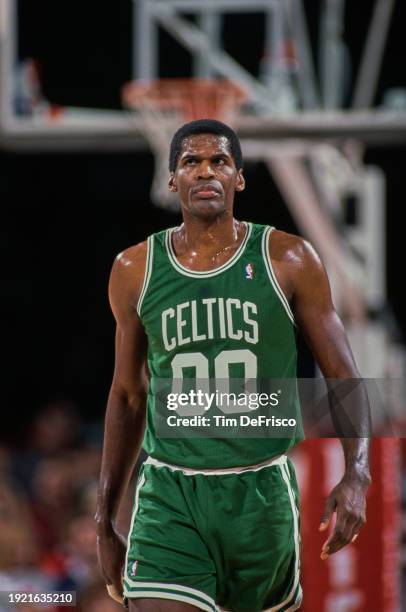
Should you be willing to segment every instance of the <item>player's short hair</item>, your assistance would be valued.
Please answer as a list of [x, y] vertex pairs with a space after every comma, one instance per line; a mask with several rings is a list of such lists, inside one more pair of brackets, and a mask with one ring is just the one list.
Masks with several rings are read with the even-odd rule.
[[243, 161], [240, 142], [234, 130], [227, 125], [217, 120], [209, 119], [199, 119], [185, 124], [177, 130], [172, 139], [170, 147], [169, 164], [169, 168], [170, 172], [175, 172], [184, 139], [190, 136], [201, 134], [213, 134], [217, 136], [223, 136], [227, 138], [230, 145], [230, 151], [235, 163], [237, 170], [243, 168]]

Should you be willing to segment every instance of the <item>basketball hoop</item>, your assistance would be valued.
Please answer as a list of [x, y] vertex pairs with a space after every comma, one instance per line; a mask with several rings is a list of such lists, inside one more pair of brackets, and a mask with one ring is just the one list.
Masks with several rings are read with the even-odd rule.
[[247, 100], [247, 94], [240, 86], [232, 81], [189, 78], [191, 79], [163, 79], [152, 81], [134, 81], [125, 85], [122, 92], [123, 104], [133, 112], [138, 125], [151, 147], [155, 156], [155, 166], [154, 177], [151, 188], [151, 198], [157, 206], [174, 211], [179, 210], [179, 204], [175, 194], [168, 191], [168, 171], [169, 149], [171, 138], [182, 123], [198, 119], [216, 119], [232, 123], [238, 109]]

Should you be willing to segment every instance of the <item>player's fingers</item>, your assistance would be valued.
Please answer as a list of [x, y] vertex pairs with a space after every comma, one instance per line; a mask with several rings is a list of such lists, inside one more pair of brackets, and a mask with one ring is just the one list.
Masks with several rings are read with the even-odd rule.
[[324, 510], [319, 527], [319, 531], [324, 531], [326, 530], [328, 526], [335, 509], [335, 502], [334, 497], [330, 496], [329, 496], [326, 501]]
[[347, 517], [345, 525], [342, 531], [342, 540], [339, 547], [337, 547], [337, 551], [350, 543], [357, 532], [358, 521], [352, 517]]
[[333, 533], [323, 547], [321, 557], [322, 559], [326, 559], [329, 555], [333, 554], [352, 542], [357, 538], [359, 532], [363, 525], [362, 520], [351, 515], [344, 515], [337, 519], [337, 522]]
[[330, 547], [330, 554], [339, 550], [354, 540], [365, 523], [365, 518], [363, 514], [359, 514], [356, 510], [350, 509], [352, 510], [346, 510], [343, 514], [343, 518], [345, 518], [345, 523], [344, 521], [340, 525], [341, 537], [341, 541], [334, 548]]
[[339, 550], [344, 544], [344, 540], [341, 531], [335, 528], [333, 532], [331, 537], [327, 540], [323, 546], [320, 557], [323, 560], [327, 559], [330, 555]]
[[352, 527], [351, 533], [349, 535], [350, 543], [352, 543], [357, 539], [358, 535], [364, 524], [364, 523], [363, 519], [358, 519]]
[[338, 551], [341, 547], [345, 545], [346, 541], [346, 535], [347, 521], [346, 517], [342, 515], [337, 515], [337, 519], [336, 524], [332, 533], [324, 544], [322, 548], [321, 555], [321, 559], [323, 560], [333, 553]]
[[121, 593], [117, 591], [117, 589], [114, 584], [107, 584], [106, 586], [109, 596], [115, 601], [121, 605], [123, 604], [124, 600], [122, 592]]

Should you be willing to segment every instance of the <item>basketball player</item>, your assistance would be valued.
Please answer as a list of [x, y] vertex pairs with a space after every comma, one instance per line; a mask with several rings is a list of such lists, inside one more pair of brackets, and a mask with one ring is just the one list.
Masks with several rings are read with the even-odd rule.
[[[239, 221], [233, 217], [234, 194], [244, 189], [240, 143], [231, 128], [214, 120], [189, 122], [177, 131], [171, 143], [169, 189], [179, 195], [183, 217], [182, 226], [158, 233], [119, 255], [113, 265], [109, 289], [111, 305], [117, 323], [115, 371], [108, 402], [97, 516], [99, 560], [110, 594], [122, 602], [124, 595], [131, 611], [180, 612], [227, 610], [238, 612], [297, 610], [300, 606], [298, 492], [293, 468], [285, 453], [301, 438], [300, 430], [285, 438], [170, 438], [157, 436], [154, 418], [157, 380], [193, 376], [201, 379], [227, 377], [234, 367], [242, 367], [249, 379], [292, 378], [296, 376], [295, 325], [302, 331], [325, 377], [337, 380], [359, 377], [342, 325], [333, 307], [327, 275], [315, 251], [303, 239], [272, 228]], [[320, 554], [323, 560], [354, 540], [365, 521], [365, 494], [370, 481], [367, 438], [342, 439], [346, 473], [328, 497], [319, 529], [326, 530], [334, 512], [337, 521]], [[127, 549], [115, 529], [115, 516], [142, 445], [149, 457], [140, 470]], [[368, 403], [363, 395], [360, 404]]]

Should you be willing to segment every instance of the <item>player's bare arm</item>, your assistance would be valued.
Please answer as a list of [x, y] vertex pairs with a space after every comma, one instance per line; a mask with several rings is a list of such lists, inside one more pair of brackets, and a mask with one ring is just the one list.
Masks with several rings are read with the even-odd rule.
[[125, 543], [115, 529], [115, 520], [120, 501], [131, 477], [141, 446], [145, 422], [146, 400], [146, 387], [145, 364], [147, 343], [143, 328], [137, 313], [136, 308], [143, 281], [147, 250], [145, 242], [121, 253], [114, 262], [109, 283], [109, 299], [116, 322], [115, 355], [115, 368], [107, 405], [101, 473], [96, 517], [98, 537], [98, 552], [101, 569], [107, 584], [113, 585], [118, 597], [122, 599], [122, 572], [125, 556]]
[[[275, 230], [270, 239], [270, 253], [279, 283], [291, 303], [296, 322], [304, 336], [325, 378], [338, 379], [358, 378], [359, 374], [342, 323], [335, 310], [332, 300], [329, 282], [323, 265], [314, 249], [303, 239]], [[342, 443], [345, 459], [345, 472], [343, 478], [327, 498], [325, 509], [319, 530], [326, 530], [334, 512], [336, 512], [336, 523], [333, 533], [323, 546], [322, 559], [339, 550], [355, 538], [365, 522], [366, 491], [370, 483], [369, 458], [369, 440], [365, 438], [342, 438]], [[361, 392], [360, 398], [363, 405], [359, 406], [360, 411], [368, 412], [368, 398]]]

